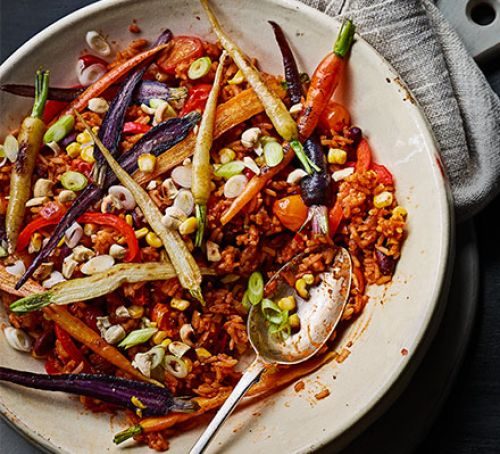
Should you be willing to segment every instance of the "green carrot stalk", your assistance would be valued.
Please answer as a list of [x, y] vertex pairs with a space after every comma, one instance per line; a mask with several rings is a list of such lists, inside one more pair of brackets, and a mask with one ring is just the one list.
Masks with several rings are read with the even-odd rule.
[[36, 72], [35, 83], [35, 98], [32, 112], [30, 116], [25, 118], [20, 128], [18, 136], [19, 148], [19, 152], [11, 173], [9, 201], [6, 216], [6, 230], [8, 245], [8, 250], [11, 255], [16, 249], [17, 240], [24, 217], [25, 211], [25, 205], [30, 196], [31, 181], [37, 157], [43, 142], [43, 137], [46, 127], [41, 118], [43, 113], [48, 94], [49, 78], [49, 71], [38, 71]]
[[207, 205], [211, 190], [211, 176], [210, 151], [212, 147], [217, 103], [223, 71], [224, 64], [228, 54], [224, 51], [220, 58], [214, 80], [201, 121], [195, 144], [192, 167], [192, 191], [196, 205], [196, 216], [198, 224], [198, 228], [196, 233], [195, 246], [201, 247], [205, 230]]

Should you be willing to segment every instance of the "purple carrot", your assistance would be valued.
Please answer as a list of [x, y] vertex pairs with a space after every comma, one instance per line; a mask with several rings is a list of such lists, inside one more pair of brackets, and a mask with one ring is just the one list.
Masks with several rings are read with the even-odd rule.
[[37, 389], [49, 391], [57, 391], [86, 396], [135, 411], [138, 409], [137, 403], [143, 408], [141, 413], [145, 416], [155, 416], [166, 415], [169, 411], [184, 412], [194, 412], [199, 408], [195, 402], [188, 399], [174, 397], [167, 389], [148, 383], [106, 375], [75, 374], [48, 375], [14, 370], [0, 366], [0, 380], [16, 384], [33, 389]]
[[[69, 102], [73, 101], [76, 97], [84, 91], [84, 88], [49, 88], [48, 97], [47, 99], [52, 100], [64, 102]], [[16, 95], [23, 97], [34, 98], [35, 92], [35, 88], [33, 85], [15, 84], [5, 84], [0, 86], [0, 90]]]
[[[117, 155], [125, 118], [126, 111], [131, 102], [134, 91], [141, 80], [147, 68], [147, 63], [134, 70], [125, 80], [112, 102], [104, 118], [98, 133], [99, 138], [107, 149], [109, 149], [113, 156]], [[103, 186], [105, 175], [108, 167], [104, 158], [99, 150], [95, 147], [94, 153], [95, 161], [93, 173], [94, 180], [98, 186]], [[154, 44], [154, 47], [165, 44], [171, 40], [173, 36], [171, 30], [165, 30], [157, 39]]]
[[[167, 101], [171, 101], [185, 98], [187, 95], [187, 89], [183, 87], [169, 87], [163, 83], [157, 81], [147, 80], [142, 80], [135, 90], [132, 98], [132, 102], [139, 104], [143, 103], [148, 104], [151, 99], [159, 99]], [[49, 88], [48, 99], [56, 101], [69, 102], [73, 101], [76, 97], [82, 93], [83, 88]], [[0, 90], [16, 95], [25, 97], [34, 98], [35, 91], [35, 87], [31, 85], [13, 84], [0, 85]]]
[[302, 95], [302, 86], [299, 73], [296, 62], [288, 42], [281, 27], [273, 21], [268, 21], [273, 28], [276, 40], [280, 49], [282, 55], [285, 77], [287, 84], [287, 88], [292, 104], [300, 103]]
[[[171, 118], [150, 130], [126, 153], [118, 158], [120, 165], [130, 174], [137, 170], [137, 159], [141, 154], [150, 153], [156, 156], [169, 149], [184, 139], [201, 118], [200, 114], [195, 111], [181, 118]], [[109, 169], [105, 174], [104, 184], [102, 188], [92, 184], [88, 185], [75, 201], [58, 224], [48, 242], [40, 251], [16, 285], [16, 289], [20, 288], [39, 266], [52, 252], [68, 229], [78, 217], [84, 213], [95, 203], [102, 198], [106, 189], [117, 181], [113, 172]]]

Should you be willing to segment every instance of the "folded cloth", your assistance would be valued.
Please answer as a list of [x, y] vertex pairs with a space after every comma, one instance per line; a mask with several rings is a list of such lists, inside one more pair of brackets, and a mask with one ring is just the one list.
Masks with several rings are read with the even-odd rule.
[[500, 101], [455, 32], [430, 0], [300, 0], [304, 3], [332, 16], [348, 17], [354, 21], [360, 35], [382, 54], [402, 77], [418, 101], [432, 126], [450, 182], [454, 199], [457, 220], [462, 221], [472, 217], [497, 195], [500, 189]]

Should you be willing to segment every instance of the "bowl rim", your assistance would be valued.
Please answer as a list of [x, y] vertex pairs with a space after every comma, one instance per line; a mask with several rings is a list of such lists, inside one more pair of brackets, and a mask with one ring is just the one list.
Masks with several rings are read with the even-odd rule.
[[[356, 33], [356, 41], [368, 48], [373, 56], [393, 78], [397, 78], [400, 86], [408, 95], [412, 101], [410, 107], [414, 119], [421, 128], [426, 150], [434, 150], [434, 158], [430, 162], [437, 185], [439, 200], [444, 209], [440, 212], [441, 222], [441, 232], [439, 258], [439, 273], [436, 279], [437, 285], [433, 288], [432, 295], [429, 299], [433, 301], [428, 307], [413, 340], [409, 353], [392, 372], [385, 381], [365, 404], [360, 412], [347, 419], [343, 425], [337, 429], [336, 434], [328, 433], [319, 441], [312, 441], [305, 453], [323, 447], [334, 440], [344, 438], [344, 446], [360, 431], [355, 429], [356, 424], [374, 413], [378, 414], [390, 405], [404, 389], [423, 358], [433, 338], [443, 314], [451, 278], [451, 271], [454, 258], [455, 234], [454, 210], [451, 190], [439, 153], [439, 148], [430, 124], [421, 107], [402, 78], [387, 60], [368, 42]], [[55, 35], [63, 33], [73, 24], [109, 9], [119, 8], [124, 5], [134, 3], [134, 0], [98, 0], [59, 19], [26, 41], [0, 65], [0, 79], [28, 54], [33, 46], [41, 44]], [[62, 452], [52, 440], [48, 439], [21, 421], [0, 400], [0, 417], [25, 438], [48, 452]], [[337, 19], [296, 0], [261, 0], [279, 7], [283, 7], [310, 16], [312, 21], [319, 21], [325, 23], [333, 21], [338, 23]], [[385, 402], [381, 405], [383, 398]]]

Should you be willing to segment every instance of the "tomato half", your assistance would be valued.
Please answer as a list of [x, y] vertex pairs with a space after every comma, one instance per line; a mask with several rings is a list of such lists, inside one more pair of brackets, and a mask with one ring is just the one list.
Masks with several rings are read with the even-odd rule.
[[351, 120], [350, 115], [348, 111], [343, 105], [336, 102], [331, 98], [322, 113], [320, 117], [319, 123], [320, 127], [328, 131], [332, 130], [338, 133], [342, 132], [343, 128], [348, 126], [351, 124]]
[[273, 206], [273, 211], [283, 225], [290, 230], [297, 232], [299, 230], [306, 220], [308, 215], [308, 208], [304, 203], [300, 195], [292, 195], [276, 201]]
[[183, 61], [200, 57], [203, 52], [203, 43], [199, 38], [192, 36], [179, 36], [172, 39], [172, 45], [163, 52], [161, 54], [157, 62], [158, 66], [166, 73], [171, 74], [175, 74], [175, 68]]

